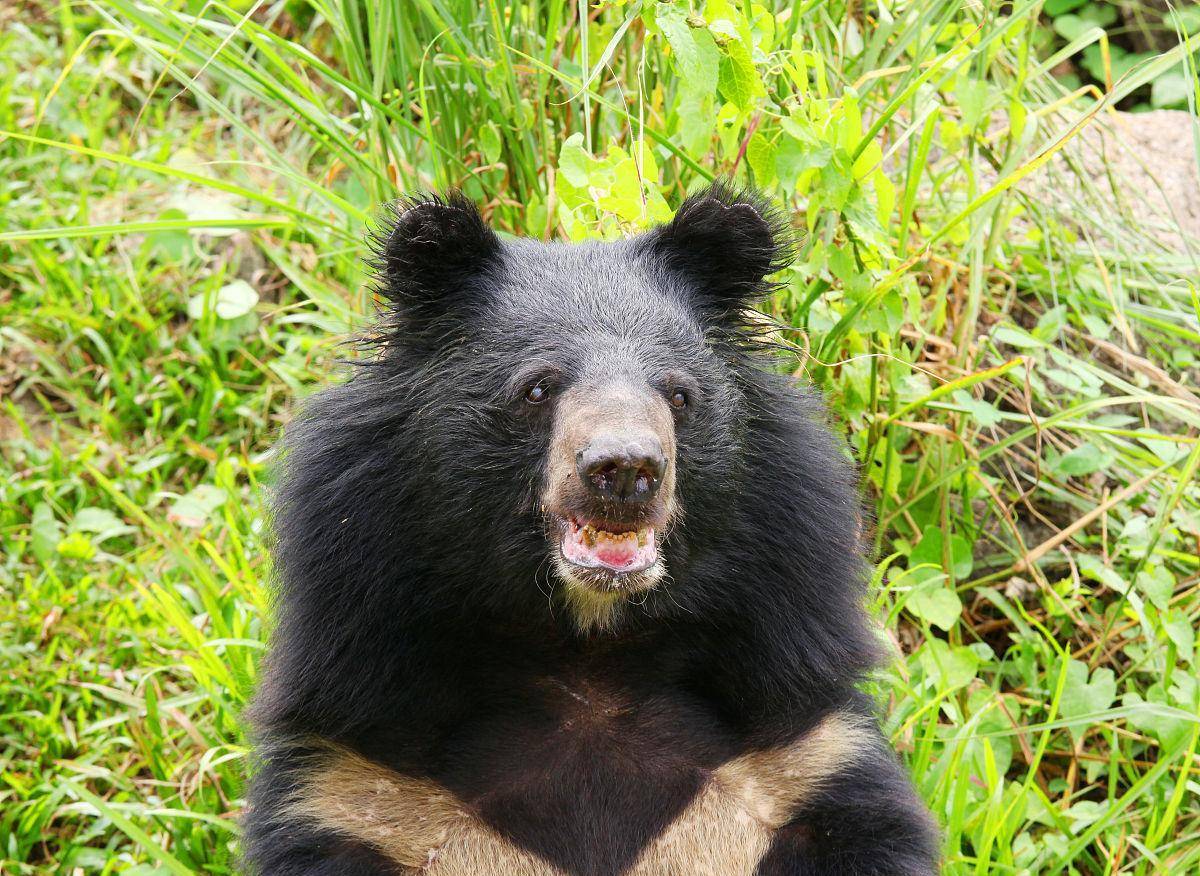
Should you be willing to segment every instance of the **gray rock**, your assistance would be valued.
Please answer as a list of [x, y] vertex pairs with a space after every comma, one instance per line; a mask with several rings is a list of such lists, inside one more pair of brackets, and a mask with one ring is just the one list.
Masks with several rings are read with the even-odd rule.
[[1036, 174], [1021, 183], [1025, 193], [1092, 201], [1099, 197], [1100, 206], [1113, 208], [1116, 220], [1122, 220], [1172, 251], [1200, 253], [1200, 172], [1191, 116], [1185, 111], [1161, 110], [1139, 113], [1114, 112], [1101, 115], [1080, 133], [1065, 155], [1061, 153]]

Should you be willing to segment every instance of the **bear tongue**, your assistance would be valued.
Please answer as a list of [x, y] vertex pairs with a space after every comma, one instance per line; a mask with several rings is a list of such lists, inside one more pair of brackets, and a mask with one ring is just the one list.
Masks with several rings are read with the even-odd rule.
[[636, 539], [622, 539], [616, 540], [603, 539], [597, 541], [595, 546], [592, 550], [592, 555], [599, 563], [609, 567], [619, 569], [633, 564], [637, 558], [638, 551]]
[[652, 529], [648, 528], [643, 532], [640, 545], [638, 537], [632, 534], [622, 537], [614, 537], [600, 532], [591, 538], [581, 529], [569, 530], [563, 541], [563, 553], [567, 560], [586, 567], [603, 567], [618, 572], [646, 569], [658, 559]]

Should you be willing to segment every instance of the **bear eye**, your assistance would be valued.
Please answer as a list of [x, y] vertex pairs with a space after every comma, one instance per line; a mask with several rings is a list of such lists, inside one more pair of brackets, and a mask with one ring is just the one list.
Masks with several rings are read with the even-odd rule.
[[528, 388], [525, 394], [526, 401], [531, 404], [539, 404], [545, 401], [549, 396], [549, 387], [544, 381], [536, 384]]
[[669, 397], [669, 401], [672, 407], [678, 410], [686, 408], [689, 400], [686, 392], [681, 389], [675, 389]]

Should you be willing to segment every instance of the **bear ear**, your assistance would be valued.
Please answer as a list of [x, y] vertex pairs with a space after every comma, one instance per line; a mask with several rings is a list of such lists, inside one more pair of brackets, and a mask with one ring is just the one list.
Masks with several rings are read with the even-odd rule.
[[473, 202], [456, 190], [445, 195], [429, 194], [402, 199], [387, 205], [377, 227], [368, 238], [372, 254], [370, 264], [376, 275], [378, 293], [404, 310], [418, 311], [441, 306], [461, 293], [466, 282], [481, 272], [499, 253], [501, 245], [497, 235], [487, 226]]
[[721, 181], [685, 199], [671, 222], [647, 233], [643, 244], [651, 256], [669, 270], [682, 273], [692, 281], [698, 303], [703, 307], [722, 313], [737, 311], [752, 304], [772, 291], [773, 287], [765, 278], [788, 265], [792, 256], [792, 233], [786, 216], [767, 199], [750, 190], [737, 190]]

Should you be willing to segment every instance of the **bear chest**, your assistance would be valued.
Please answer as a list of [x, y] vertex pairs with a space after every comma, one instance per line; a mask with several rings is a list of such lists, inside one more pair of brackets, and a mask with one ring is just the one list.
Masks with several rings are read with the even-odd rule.
[[703, 705], [668, 691], [636, 691], [583, 679], [546, 678], [538, 681], [534, 690], [498, 706], [489, 716], [448, 741], [439, 782], [462, 800], [482, 823], [501, 837], [556, 866], [561, 873], [627, 873], [645, 853], [647, 845], [667, 834], [712, 783], [714, 772], [737, 751], [730, 735]]
[[859, 725], [842, 715], [830, 715], [786, 745], [768, 750], [746, 750], [703, 704], [664, 691], [627, 692], [614, 686], [553, 679], [539, 681], [535, 690], [481, 699], [474, 718], [445, 736], [430, 769], [391, 768], [347, 750], [337, 750], [301, 784], [296, 810], [335, 832], [362, 840], [410, 872], [443, 876], [670, 876], [677, 874], [753, 876], [775, 834], [861, 743]]

